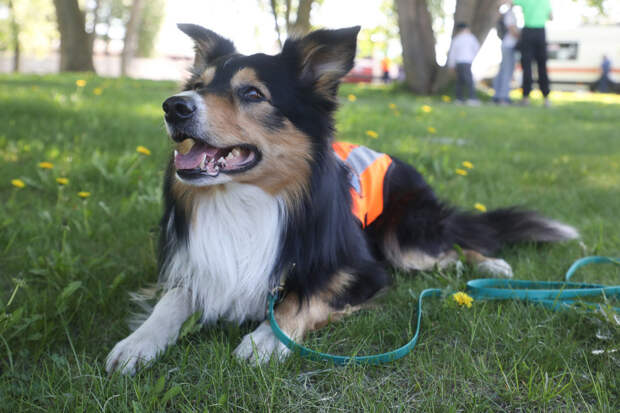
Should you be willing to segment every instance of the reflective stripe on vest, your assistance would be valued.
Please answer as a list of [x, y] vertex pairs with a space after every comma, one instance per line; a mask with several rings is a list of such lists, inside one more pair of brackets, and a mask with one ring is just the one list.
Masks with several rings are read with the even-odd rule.
[[374, 151], [366, 147], [351, 144], [343, 142], [334, 142], [332, 146], [335, 152], [342, 161], [348, 166], [351, 171], [350, 178], [352, 201], [353, 199], [352, 211], [361, 223], [363, 228], [369, 225], [383, 212], [383, 184], [386, 172], [390, 165], [392, 160], [388, 155]]

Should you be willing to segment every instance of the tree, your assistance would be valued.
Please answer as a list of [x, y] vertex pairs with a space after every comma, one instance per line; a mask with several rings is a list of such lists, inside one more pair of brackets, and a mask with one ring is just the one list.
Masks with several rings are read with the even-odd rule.
[[[416, 0], [397, 0], [398, 21], [403, 49], [403, 63], [405, 71], [407, 87], [414, 92], [424, 94], [435, 93], [444, 86], [451, 79], [447, 67], [441, 67], [436, 63], [435, 44], [435, 37], [432, 25], [433, 21], [432, 8], [438, 6], [438, 1]], [[457, 0], [454, 15], [454, 22], [463, 22], [468, 23], [473, 33], [478, 39], [482, 43], [499, 16], [499, 8], [500, 0]]]
[[8, 0], [8, 7], [10, 15], [11, 37], [11, 42], [13, 46], [13, 72], [19, 72], [20, 66], [20, 45], [19, 34], [20, 30], [19, 25], [17, 21], [15, 9], [12, 0]]
[[121, 55], [121, 76], [127, 76], [129, 65], [135, 54], [138, 43], [138, 31], [141, 24], [143, 8], [143, 0], [133, 0], [131, 7], [129, 19], [126, 25], [123, 49]]
[[[310, 14], [314, 0], [298, 0], [297, 4], [293, 5], [291, 0], [284, 0], [284, 3], [277, 0], [270, 0], [270, 7], [274, 20], [279, 45], [282, 46], [282, 29], [280, 21], [283, 21], [287, 34], [303, 35], [310, 31], [311, 26], [310, 21]], [[292, 13], [295, 13], [295, 21], [290, 20]]]
[[92, 44], [85, 30], [85, 19], [84, 15], [80, 9], [77, 0], [54, 0], [54, 4], [56, 12], [58, 28], [60, 33], [60, 71], [95, 71], [93, 63], [92, 50]]

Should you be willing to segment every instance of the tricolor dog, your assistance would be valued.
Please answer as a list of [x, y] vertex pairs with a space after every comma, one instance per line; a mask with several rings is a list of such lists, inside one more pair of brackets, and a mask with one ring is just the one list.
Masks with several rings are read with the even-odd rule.
[[508, 208], [482, 213], [460, 211], [441, 202], [417, 170], [393, 157], [362, 147], [335, 141], [334, 119], [339, 81], [353, 66], [359, 27], [314, 31], [303, 37], [287, 40], [278, 55], [255, 54], [248, 56], [237, 53], [232, 42], [200, 26], [185, 24], [178, 27], [194, 40], [196, 53], [191, 75], [182, 91], [163, 102], [167, 131], [175, 147], [164, 180], [164, 210], [160, 228], [159, 282], [165, 293], [141, 326], [114, 347], [107, 359], [107, 370], [131, 374], [154, 359], [177, 339], [181, 325], [193, 313], [200, 310], [204, 325], [222, 319], [234, 322], [258, 321], [258, 329], [245, 336], [233, 352], [239, 358], [257, 362], [286, 357], [290, 351], [275, 338], [265, 317], [268, 293], [282, 282], [285, 296], [274, 311], [280, 327], [293, 339], [301, 341], [306, 333], [359, 308], [391, 283], [386, 265], [409, 271], [424, 270], [456, 264], [459, 257], [453, 246], [458, 245], [465, 258], [479, 269], [495, 275], [510, 277], [513, 270], [504, 260], [489, 257], [505, 243], [524, 241], [560, 241], [578, 237], [576, 229], [529, 211]]

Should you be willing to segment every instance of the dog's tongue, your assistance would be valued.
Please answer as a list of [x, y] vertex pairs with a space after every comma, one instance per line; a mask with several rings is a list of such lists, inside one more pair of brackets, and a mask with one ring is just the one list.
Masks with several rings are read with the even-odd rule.
[[194, 144], [189, 152], [185, 154], [177, 153], [175, 157], [175, 166], [178, 170], [199, 168], [204, 156], [206, 152], [206, 148], [202, 145], [198, 144]]

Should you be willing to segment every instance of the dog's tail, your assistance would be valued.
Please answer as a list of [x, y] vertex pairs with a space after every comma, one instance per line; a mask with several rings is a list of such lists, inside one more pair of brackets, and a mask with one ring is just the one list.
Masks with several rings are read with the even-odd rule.
[[535, 212], [513, 208], [504, 208], [478, 214], [463, 212], [452, 212], [445, 221], [445, 229], [458, 246], [468, 249], [472, 249], [485, 254], [491, 254], [506, 244], [520, 242], [557, 242], [579, 238], [579, 233], [575, 228], [557, 221], [546, 218]]

